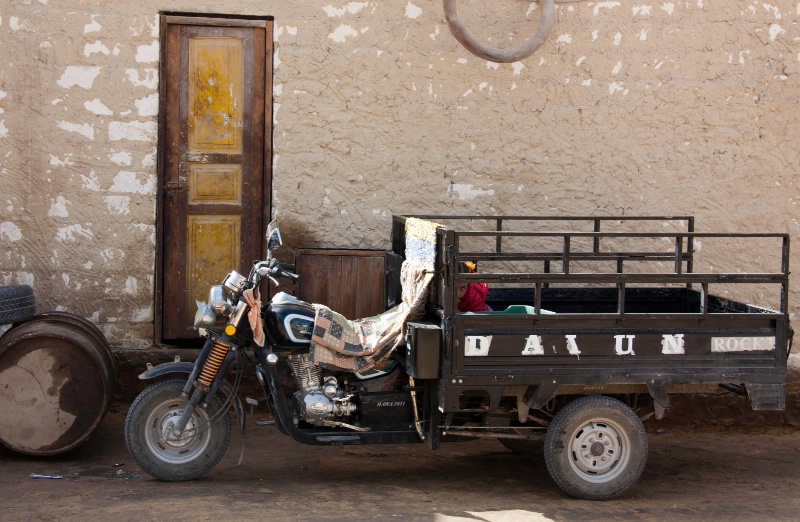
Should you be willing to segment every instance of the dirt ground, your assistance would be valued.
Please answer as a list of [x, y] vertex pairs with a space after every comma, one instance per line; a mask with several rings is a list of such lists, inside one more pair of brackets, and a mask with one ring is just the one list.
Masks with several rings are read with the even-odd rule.
[[[248, 426], [244, 440], [236, 433], [222, 462], [203, 479], [186, 483], [162, 483], [139, 472], [125, 448], [122, 431], [126, 406], [115, 406], [90, 440], [71, 453], [51, 458], [28, 458], [0, 448], [0, 517], [3, 521], [54, 520], [299, 520], [322, 521], [347, 520], [529, 522], [599, 520], [798, 520], [800, 509], [796, 488], [800, 473], [796, 458], [800, 451], [800, 429], [783, 427], [758, 430], [667, 428], [648, 423], [650, 450], [647, 466], [639, 483], [620, 499], [604, 502], [577, 501], [563, 494], [548, 477], [542, 456], [515, 456], [495, 440], [449, 444], [434, 452], [423, 446], [305, 447], [280, 434], [275, 427]], [[31, 474], [62, 477], [32, 479]], [[244, 461], [236, 466], [243, 446]]]

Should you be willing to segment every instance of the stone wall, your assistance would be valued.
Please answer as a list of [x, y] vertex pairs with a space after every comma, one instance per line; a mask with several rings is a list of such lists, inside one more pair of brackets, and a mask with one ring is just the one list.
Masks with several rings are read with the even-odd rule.
[[[98, 322], [116, 347], [140, 347], [152, 342], [153, 319], [159, 38], [158, 11], [218, 13], [275, 17], [273, 213], [279, 219], [290, 246], [387, 248], [392, 213], [573, 214], [693, 214], [701, 230], [798, 232], [796, 173], [800, 170], [800, 26], [800, 1], [581, 2], [557, 4], [555, 28], [547, 42], [530, 59], [510, 64], [494, 64], [470, 55], [450, 36], [440, 2], [398, 1], [333, 2], [216, 0], [204, 2], [143, 0], [136, 2], [25, 0], [0, 6], [0, 284], [32, 283], [42, 310], [62, 308]], [[459, 17], [480, 39], [499, 48], [518, 44], [536, 29], [539, 7], [529, 2], [460, 0]], [[797, 290], [790, 295], [792, 310], [797, 312]]]

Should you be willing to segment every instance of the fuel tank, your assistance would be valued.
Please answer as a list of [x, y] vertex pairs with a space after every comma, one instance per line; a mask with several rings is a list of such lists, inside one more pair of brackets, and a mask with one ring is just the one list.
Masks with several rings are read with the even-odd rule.
[[273, 346], [273, 351], [280, 352], [294, 352], [305, 351], [309, 350], [314, 324], [315, 312], [311, 305], [288, 294], [281, 292], [274, 296], [271, 302], [264, 311], [264, 325], [265, 331]]

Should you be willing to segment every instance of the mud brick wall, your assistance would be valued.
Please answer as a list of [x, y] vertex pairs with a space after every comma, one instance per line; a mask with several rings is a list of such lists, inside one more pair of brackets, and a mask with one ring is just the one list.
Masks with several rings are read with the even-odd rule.
[[[792, 1], [581, 2], [557, 4], [554, 31], [536, 55], [517, 63], [497, 64], [471, 56], [449, 33], [440, 2], [412, 0], [348, 2], [214, 0], [200, 3], [183, 0], [123, 2], [60, 0], [4, 2], [0, 18], [0, 284], [32, 283], [41, 309], [64, 309], [96, 321], [117, 348], [148, 345], [153, 339], [159, 36], [159, 11], [274, 16], [274, 71], [273, 206], [290, 247], [388, 248], [392, 213], [583, 214], [689, 214], [697, 216], [699, 230], [799, 232], [797, 174], [800, 170], [800, 1]], [[518, 44], [535, 30], [541, 8], [535, 3], [512, 0], [460, 0], [459, 18], [483, 41], [501, 48]], [[794, 313], [800, 303], [795, 286], [790, 297]]]

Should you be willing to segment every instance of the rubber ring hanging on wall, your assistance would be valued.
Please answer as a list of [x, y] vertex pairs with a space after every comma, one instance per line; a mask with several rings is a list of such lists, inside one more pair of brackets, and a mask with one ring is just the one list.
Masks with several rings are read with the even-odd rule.
[[457, 14], [456, 0], [443, 0], [445, 16], [452, 35], [469, 51], [480, 58], [499, 63], [507, 63], [519, 61], [532, 55], [544, 42], [548, 37], [554, 24], [554, 10], [555, 0], [541, 0], [542, 14], [538, 27], [534, 34], [520, 46], [508, 49], [495, 48], [487, 45], [476, 38], [460, 21]]

